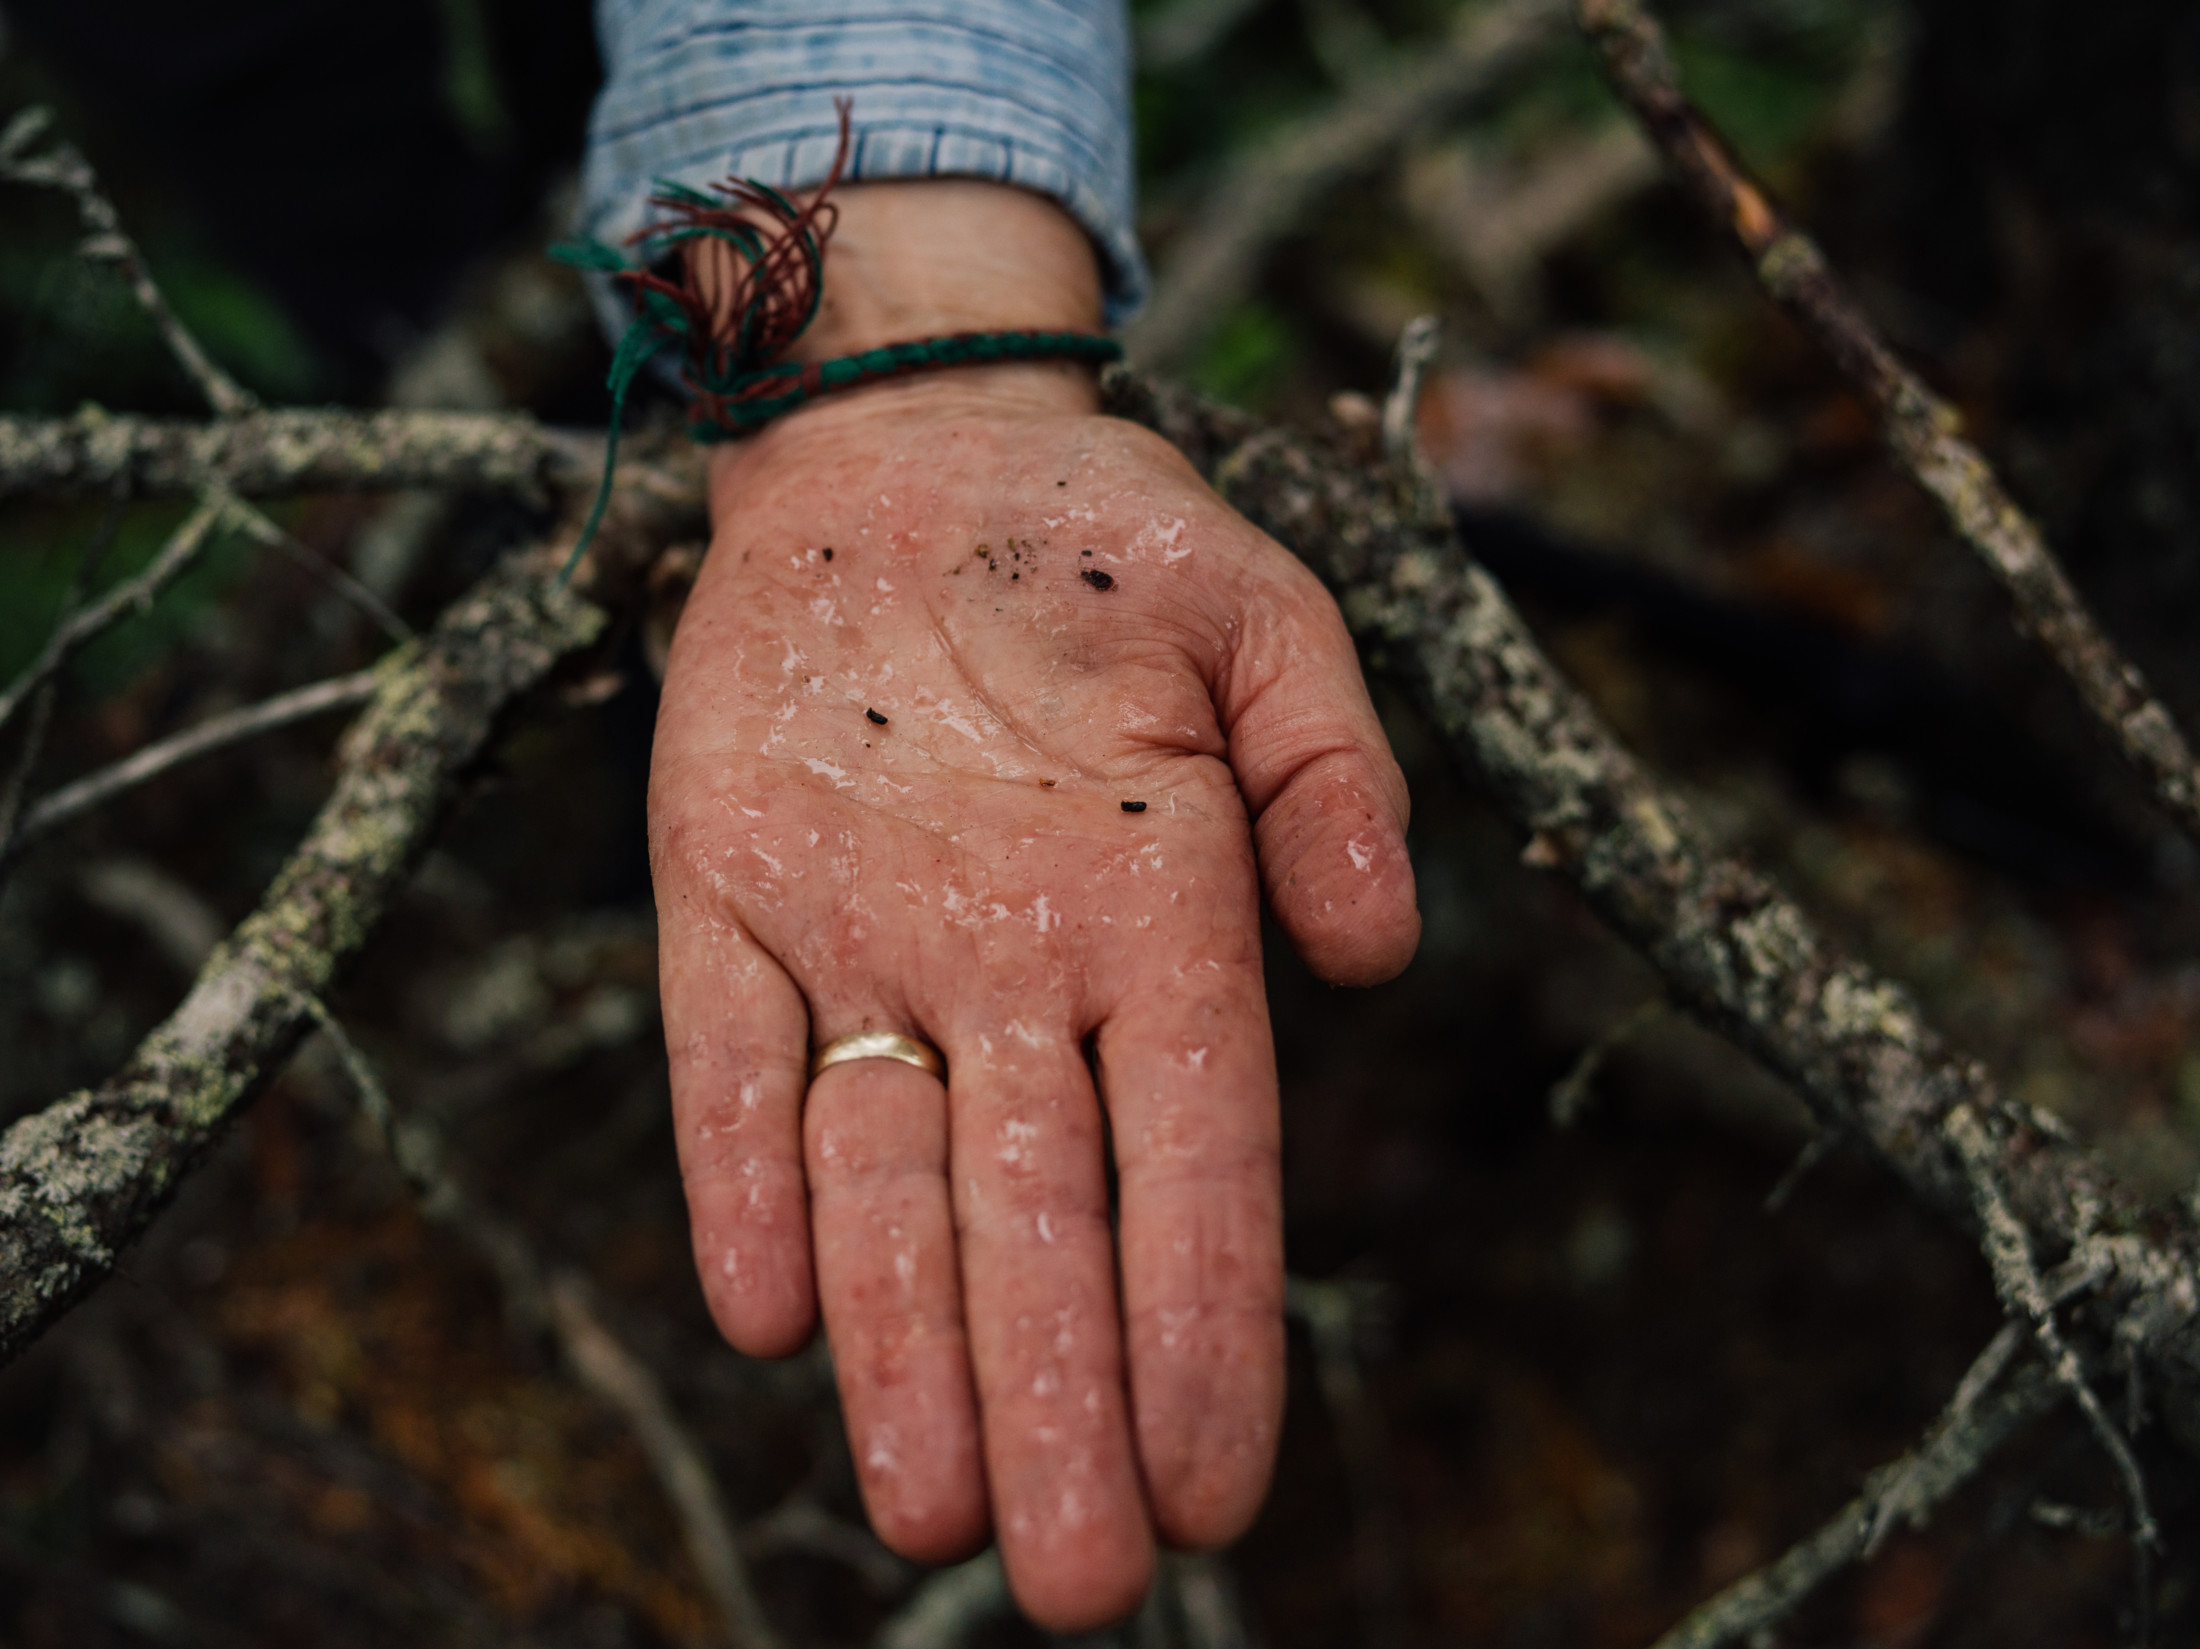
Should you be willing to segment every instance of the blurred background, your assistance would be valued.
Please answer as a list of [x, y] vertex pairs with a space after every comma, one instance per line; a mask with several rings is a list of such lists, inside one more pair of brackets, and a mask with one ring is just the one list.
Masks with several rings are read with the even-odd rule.
[[[1236, 193], [1460, 49], [1451, 0], [1158, 0], [1137, 7], [1143, 198], [1169, 324], [1137, 335], [1145, 359], [1268, 416], [1313, 417], [1340, 391], [1379, 393], [1401, 325], [1433, 311], [1448, 341], [1423, 405], [1424, 441], [1480, 554], [1620, 734], [1852, 947], [1919, 993], [1935, 1021], [2155, 1194], [2183, 1193], [2200, 1167], [2200, 871], [2010, 627], [1989, 580], [1881, 458], [1869, 417], [1684, 204], [1564, 29], [1382, 137], [1238, 257], [1243, 277], [1186, 298], [1171, 269]], [[1408, 975], [1374, 992], [1329, 991], [1269, 946], [1286, 1115], [1294, 1386], [1275, 1494], [1247, 1539], [1127, 1643], [1636, 1646], [1815, 1527], [1930, 1420], [1999, 1318], [1981, 1261], [1842, 1149], [1791, 1177], [1808, 1126], [1794, 1098], [1720, 1042], [1658, 1009], [1654, 977], [1560, 886], [1521, 866], [1514, 835], [1399, 703], [1385, 711], [1412, 782], [1426, 940]], [[0, 1379], [0, 1640], [26, 1645], [689, 1644], [720, 1629], [631, 1433], [505, 1313], [492, 1275], [417, 1214], [319, 1042], [278, 1081], [110, 1285]], [[1676, 0], [1666, 8], [1687, 85], [1822, 242], [1888, 336], [1964, 413], [2119, 637], [2188, 719], [2200, 705], [2200, 14], [2178, 0]], [[607, 353], [569, 276], [551, 264], [598, 65], [583, 0], [0, 1], [0, 118], [43, 101], [99, 168], [176, 308], [218, 359], [270, 401], [527, 408], [554, 422], [600, 424]], [[558, 1262], [581, 1269], [702, 1448], [789, 1645], [870, 1642], [924, 1580], [865, 1541], [823, 1352], [760, 1366], [716, 1342], [692, 1278], [668, 1122], [641, 815], [655, 686], [639, 646], [589, 703], [521, 724], [336, 1004], [403, 1110], [434, 1120], [467, 1184]], [[262, 889], [325, 793], [333, 729], [322, 724], [185, 768], [30, 853], [0, 883], [0, 1114], [11, 1119], [112, 1071]], [[2133, 1601], [2124, 1545], [2042, 1523], [2041, 1503], [2113, 1507], [2115, 1488], [2076, 1428], [2057, 1421], [1797, 1617], [1782, 1643], [2114, 1645]], [[35, 788], [45, 789], [221, 709], [371, 661], [388, 638], [303, 564], [236, 543], [79, 661]], [[197, 411], [119, 279], [77, 265], [65, 201], [0, 192], [0, 409]], [[401, 496], [285, 505], [281, 524], [418, 624], [541, 521], [507, 500]], [[90, 544], [112, 580], [154, 552], [181, 509], [0, 505], [0, 682], [40, 645]], [[2194, 1468], [2162, 1446], [2145, 1459], [2171, 1551], [2156, 1581], [2163, 1642], [2196, 1641]], [[959, 1641], [1024, 1645], [1036, 1634], [996, 1609]]]

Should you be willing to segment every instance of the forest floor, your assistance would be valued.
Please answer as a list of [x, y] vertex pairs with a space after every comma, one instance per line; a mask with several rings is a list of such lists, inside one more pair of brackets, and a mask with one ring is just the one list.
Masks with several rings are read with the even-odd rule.
[[[1271, 935], [1269, 974], [1284, 1090], [1289, 1263], [1351, 1327], [1318, 1346], [1301, 1317], [1277, 1484], [1257, 1527], [1222, 1560], [1254, 1642], [1269, 1647], [1644, 1646], [1697, 1602], [1804, 1536], [1919, 1435], [2000, 1319], [1982, 1261], [1871, 1164], [1840, 1148], [1791, 1179], [1809, 1127], [1793, 1097], [1710, 1034], [1657, 1011], [1654, 975], [1550, 879], [1401, 706], [1385, 707], [1411, 786], [1426, 940], [1402, 979], [1365, 993], [1317, 986]], [[1309, 240], [1363, 254], [1288, 258], [1224, 324], [1196, 371], [1284, 417], [1379, 384], [1384, 338], [1419, 306], [1466, 317], [1423, 409], [1427, 450], [1460, 499], [1469, 539], [1621, 735], [1865, 957], [1918, 992], [1934, 1021], [2158, 1195], [2183, 1191], [2200, 1167], [2200, 883], [2004, 623], [1996, 595], [1879, 455], [1866, 415], [1662, 191], [1629, 197], [1540, 258], [1529, 310], [1505, 310], [1419, 239], [1342, 216]], [[253, 1109], [110, 1285], [0, 1378], [0, 1642], [45, 1645], [692, 1644], [716, 1629], [673, 1516], [631, 1435], [506, 1315], [490, 1273], [414, 1210], [324, 1043], [312, 1043]], [[610, 697], [525, 718], [334, 1006], [403, 1109], [435, 1120], [469, 1189], [594, 1283], [604, 1318], [659, 1378], [747, 1533], [766, 1610], [789, 1645], [867, 1642], [919, 1579], [879, 1551], [773, 1535], [789, 1505], [861, 1526], [824, 1349], [761, 1366], [717, 1342], [692, 1275], [666, 1102], [641, 814], [654, 688], [637, 644]], [[327, 728], [295, 730], [176, 774], [26, 859], [0, 893], [0, 1108], [9, 1119], [109, 1070], [172, 1004], [208, 943], [247, 910], [321, 795]], [[2114, 1484], [2079, 1427], [2055, 1421], [2007, 1454], [1943, 1514], [1816, 1599], [1779, 1638], [1801, 1646], [2116, 1645], [2131, 1601], [2126, 1545], [2047, 1525], [2041, 1507], [2114, 1507]], [[87, 770], [213, 710], [371, 660], [382, 640], [304, 571], [233, 553], [142, 634], [89, 658], [60, 714], [49, 780]], [[0, 516], [0, 679], [13, 671], [103, 511], [19, 506]], [[482, 349], [521, 405], [582, 407], [604, 356], [554, 275], [519, 281], [560, 323], [558, 351], [514, 343], [510, 276], [475, 287], [507, 320]], [[1819, 120], [1779, 175], [1851, 266], [1897, 267], [1869, 222], [1868, 143]], [[2200, 1474], [2158, 1441], [2142, 1451], [2170, 1547], [2156, 1600], [2164, 1642], [2195, 1640]], [[395, 592], [420, 620], [529, 525], [508, 508], [462, 504]], [[1995, 441], [2001, 335], [1928, 317], [1933, 371]], [[407, 506], [325, 500], [285, 514], [299, 539], [356, 567]], [[1633, 1018], [1564, 1124], [1552, 1100], [1589, 1045]], [[159, 541], [157, 511], [120, 522], [115, 566]], [[1364, 1408], [1339, 1409], [1339, 1373], [1364, 1383]], [[1030, 1641], [1008, 1618], [971, 1641]]]

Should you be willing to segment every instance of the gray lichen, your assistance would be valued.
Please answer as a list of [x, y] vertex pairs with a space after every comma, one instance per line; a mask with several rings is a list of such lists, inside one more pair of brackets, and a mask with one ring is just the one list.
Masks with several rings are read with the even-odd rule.
[[0, 1358], [11, 1357], [108, 1273], [118, 1252], [142, 1230], [226, 1124], [276, 1069], [312, 1023], [309, 1009], [366, 941], [409, 866], [432, 837], [462, 772], [481, 754], [504, 707], [541, 680], [558, 660], [594, 641], [606, 615], [554, 583], [555, 558], [540, 554], [505, 564], [453, 607], [431, 635], [388, 667], [379, 692], [344, 743], [344, 765], [332, 795], [254, 913], [216, 950], [185, 999], [112, 1080], [14, 1124], [0, 1141]]

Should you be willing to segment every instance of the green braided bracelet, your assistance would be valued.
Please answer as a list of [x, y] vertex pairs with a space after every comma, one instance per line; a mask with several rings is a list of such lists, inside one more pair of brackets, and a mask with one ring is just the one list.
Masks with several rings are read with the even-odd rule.
[[[794, 364], [780, 360], [812, 322], [821, 303], [825, 247], [838, 216], [828, 199], [849, 153], [850, 109], [839, 103], [840, 143], [831, 171], [807, 205], [799, 207], [778, 191], [750, 180], [729, 179], [708, 193], [660, 181], [650, 203], [667, 215], [629, 239], [639, 258], [594, 240], [563, 243], [550, 251], [560, 262], [610, 276], [633, 292], [637, 307], [606, 376], [612, 400], [603, 476], [595, 502], [559, 580], [567, 580], [599, 528], [608, 505], [627, 398], [642, 368], [661, 351], [676, 344], [684, 355], [682, 377], [690, 395], [688, 434], [708, 443], [745, 435], [825, 394], [921, 371], [958, 366], [1060, 360], [1102, 365], [1122, 358], [1121, 346], [1109, 337], [1078, 331], [1010, 330], [962, 333], [889, 345], [816, 363]], [[698, 242], [719, 242], [738, 257], [742, 272], [729, 291], [706, 289], [688, 252]], [[678, 280], [658, 271], [677, 256], [682, 269]]]
[[[744, 435], [826, 393], [927, 370], [959, 366], [1058, 360], [1103, 365], [1122, 359], [1123, 349], [1115, 339], [1091, 333], [1068, 331], [1007, 330], [961, 333], [880, 347], [807, 365], [781, 364], [741, 375], [729, 385], [731, 392], [705, 413], [700, 404], [688, 427], [692, 439], [712, 441]], [[787, 386], [776, 394], [768, 392], [777, 385]]]

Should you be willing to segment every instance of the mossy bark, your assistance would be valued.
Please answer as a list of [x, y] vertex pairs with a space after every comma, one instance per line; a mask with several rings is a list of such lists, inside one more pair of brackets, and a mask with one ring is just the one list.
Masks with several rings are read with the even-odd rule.
[[0, 1361], [15, 1355], [106, 1275], [240, 1108], [265, 1084], [313, 1023], [310, 1009], [363, 946], [447, 810], [456, 782], [487, 744], [500, 714], [565, 656], [593, 641], [606, 621], [602, 611], [554, 584], [555, 560], [539, 553], [504, 564], [450, 609], [429, 636], [389, 659], [379, 693], [346, 738], [341, 775], [329, 800], [255, 912], [217, 950], [182, 1003], [111, 1080], [14, 1124], [0, 1140]]

